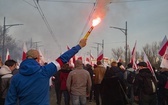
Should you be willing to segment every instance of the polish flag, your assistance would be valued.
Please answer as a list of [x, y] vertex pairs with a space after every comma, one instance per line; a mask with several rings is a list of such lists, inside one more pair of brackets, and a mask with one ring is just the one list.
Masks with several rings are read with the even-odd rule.
[[168, 45], [168, 41], [166, 35], [162, 41], [158, 54], [161, 56], [163, 56], [165, 52]]
[[132, 51], [131, 56], [130, 63], [132, 64], [132, 68], [136, 70], [137, 70], [136, 57], [136, 41]]
[[6, 60], [9, 60], [10, 58], [9, 49], [7, 49], [6, 58]]
[[91, 61], [89, 57], [86, 57], [84, 62], [85, 66], [86, 64], [90, 64], [91, 66]]
[[147, 56], [145, 52], [144, 53], [144, 62], [148, 63], [147, 64], [147, 66], [153, 74], [155, 74], [152, 66], [151, 65], [150, 61], [149, 61]]
[[25, 42], [23, 45], [23, 50], [22, 57], [22, 61], [26, 59], [26, 55], [27, 49]]
[[90, 63], [93, 67], [94, 62], [93, 64], [94, 57], [90, 52]]
[[167, 46], [165, 53], [162, 58], [162, 61], [160, 67], [164, 68], [168, 68], [168, 48]]
[[99, 54], [97, 58], [97, 61], [99, 61], [103, 59], [103, 49]]
[[148, 63], [147, 64], [148, 69], [149, 68], [156, 80], [157, 80], [156, 76], [154, 72], [153, 67], [152, 67], [150, 62], [149, 61], [147, 56], [145, 52], [144, 53], [144, 62]]
[[90, 58], [93, 59], [94, 59], [94, 57], [90, 52]]

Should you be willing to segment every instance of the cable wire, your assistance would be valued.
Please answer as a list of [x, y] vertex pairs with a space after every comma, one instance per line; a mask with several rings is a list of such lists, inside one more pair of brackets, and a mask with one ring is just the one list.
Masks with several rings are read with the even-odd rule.
[[46, 26], [54, 40], [57, 44], [60, 49], [60, 53], [61, 55], [62, 51], [61, 47], [56, 38], [49, 23], [48, 23], [47, 19], [44, 14], [38, 2], [38, 0], [34, 1], [36, 0], [33, 0], [35, 4], [36, 8], [40, 14]]

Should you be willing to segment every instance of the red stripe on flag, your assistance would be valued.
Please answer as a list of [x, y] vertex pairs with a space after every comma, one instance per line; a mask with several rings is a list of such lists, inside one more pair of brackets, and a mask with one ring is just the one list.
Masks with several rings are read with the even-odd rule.
[[99, 61], [103, 59], [103, 49], [98, 56], [97, 61]]
[[26, 59], [26, 53], [24, 51], [22, 54], [22, 61]]
[[161, 44], [158, 54], [161, 56], [163, 56], [165, 52], [168, 45], [168, 41], [166, 36], [165, 36]]

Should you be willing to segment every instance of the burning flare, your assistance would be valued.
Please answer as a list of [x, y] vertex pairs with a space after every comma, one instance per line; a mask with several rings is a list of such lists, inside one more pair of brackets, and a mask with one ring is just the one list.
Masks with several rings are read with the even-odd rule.
[[98, 25], [101, 21], [102, 20], [98, 17], [95, 19], [93, 19], [91, 28], [89, 30], [84, 37], [84, 39], [87, 39], [94, 27], [94, 26]]
[[102, 20], [98, 17], [95, 19], [93, 19], [92, 24], [92, 26], [94, 26], [98, 25], [101, 21]]

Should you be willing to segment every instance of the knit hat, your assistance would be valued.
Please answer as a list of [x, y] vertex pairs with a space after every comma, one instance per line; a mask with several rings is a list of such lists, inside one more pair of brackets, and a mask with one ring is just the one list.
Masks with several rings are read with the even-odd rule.
[[141, 62], [136, 65], [140, 66], [147, 67], [147, 66], [146, 62]]
[[30, 49], [32, 50], [27, 51], [26, 56], [26, 58], [31, 58], [36, 59], [40, 57], [39, 51], [34, 49]]

